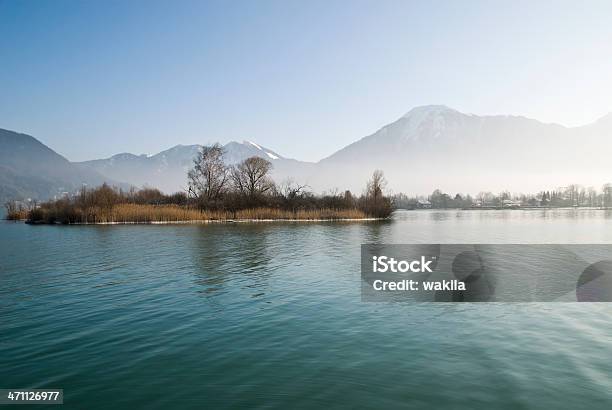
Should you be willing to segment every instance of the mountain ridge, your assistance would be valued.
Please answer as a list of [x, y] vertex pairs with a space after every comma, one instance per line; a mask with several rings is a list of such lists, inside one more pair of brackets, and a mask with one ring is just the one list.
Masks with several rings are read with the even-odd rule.
[[[123, 177], [129, 183], [135, 186], [149, 186], [158, 188], [166, 192], [173, 192], [187, 189], [187, 171], [192, 166], [193, 160], [203, 145], [198, 144], [186, 145], [179, 144], [155, 154], [137, 156], [133, 154], [119, 154], [103, 159], [85, 161], [78, 163], [92, 169], [101, 174], [115, 179]], [[301, 173], [300, 169], [309, 166], [304, 162], [287, 158], [270, 149], [251, 141], [245, 140], [243, 142], [231, 141], [223, 145], [225, 162], [229, 165], [236, 164], [251, 156], [259, 156], [273, 162], [273, 175], [282, 180], [289, 173]]]
[[10, 199], [47, 199], [79, 188], [84, 185], [99, 185], [106, 182], [118, 185], [118, 182], [105, 177], [90, 169], [84, 168], [71, 162], [35, 138], [30, 135], [0, 128], [0, 200], [3, 202]]
[[[287, 179], [307, 184], [316, 192], [334, 189], [360, 191], [373, 169], [382, 169], [388, 177], [390, 190], [424, 194], [436, 188], [457, 192], [477, 192], [481, 190], [507, 189], [521, 191], [543, 189], [570, 183], [598, 184], [612, 180], [612, 161], [607, 160], [612, 152], [612, 112], [589, 124], [573, 127], [544, 122], [523, 116], [466, 114], [444, 105], [428, 105], [413, 108], [394, 121], [342, 148], [317, 162], [308, 162], [286, 157], [253, 141], [231, 141], [224, 145], [227, 164], [235, 164], [250, 156], [260, 156], [273, 163], [273, 178], [279, 183]], [[32, 163], [29, 170], [35, 171], [39, 162], [34, 154], [22, 158], [20, 167], [11, 166], [12, 157], [19, 157], [19, 143], [14, 142], [2, 150], [10, 155], [0, 156], [0, 194], [5, 196], [19, 192], [19, 184], [38, 187], [25, 192], [39, 192], [41, 196], [53, 194], [50, 190], [63, 188], [60, 182], [73, 187], [80, 181], [121, 181], [137, 187], [149, 186], [170, 192], [185, 189], [187, 171], [201, 146], [197, 144], [185, 145], [179, 144], [152, 155], [121, 153], [105, 158], [72, 163], [30, 135], [0, 129], [3, 134], [9, 133], [13, 139], [34, 140], [43, 147], [39, 149], [54, 157], [59, 169], [64, 169], [62, 178], [49, 181], [28, 171], [22, 162]], [[75, 177], [66, 176], [65, 168], [69, 166]], [[50, 170], [38, 169], [39, 174], [46, 175]]]

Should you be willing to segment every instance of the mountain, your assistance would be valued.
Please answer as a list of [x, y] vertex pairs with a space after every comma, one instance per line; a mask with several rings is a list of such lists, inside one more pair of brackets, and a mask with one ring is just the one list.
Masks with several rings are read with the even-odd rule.
[[[598, 187], [612, 180], [612, 113], [589, 125], [570, 128], [555, 124], [548, 124], [524, 117], [503, 115], [481, 116], [463, 113], [442, 105], [415, 107], [400, 118], [377, 131], [343, 148], [317, 163], [304, 162], [288, 158], [253, 142], [231, 142], [225, 145], [225, 162], [234, 164], [252, 156], [263, 157], [273, 163], [272, 176], [279, 184], [288, 179], [307, 184], [315, 192], [349, 189], [360, 194], [374, 169], [384, 170], [390, 191], [424, 195], [438, 188], [448, 192], [476, 193], [486, 191], [534, 192], [578, 183]], [[168, 193], [184, 189], [187, 185], [186, 175], [201, 145], [179, 145], [151, 156], [125, 153], [108, 158], [77, 163], [71, 163], [32, 137], [0, 129], [0, 198], [26, 197], [49, 198], [61, 191], [69, 191], [85, 183], [94, 185], [106, 180], [124, 182], [131, 185], [156, 187]]]
[[92, 170], [72, 163], [30, 135], [23, 134], [3, 129], [0, 129], [0, 201], [4, 202], [8, 200], [17, 199], [22, 200], [27, 198], [44, 200], [66, 192], [71, 192], [86, 184], [93, 186], [102, 184], [107, 178]]
[[109, 158], [82, 162], [79, 164], [107, 177], [125, 182], [138, 187], [148, 186], [157, 188], [170, 193], [180, 190], [186, 179], [187, 170], [192, 164], [193, 159], [197, 154], [200, 147], [196, 145], [179, 145], [152, 156], [123, 153], [115, 155]]
[[480, 116], [462, 113], [445, 106], [435, 105], [414, 108], [396, 121], [334, 153], [317, 164], [316, 173], [311, 176], [312, 185], [322, 189], [330, 188], [326, 181], [332, 180], [336, 186], [359, 190], [375, 168], [383, 170], [389, 182], [389, 187], [396, 192], [428, 193], [437, 188], [452, 192], [476, 192], [483, 190], [533, 191], [575, 183], [598, 185], [612, 181], [612, 115], [608, 115], [595, 123], [587, 126], [570, 128], [555, 124], [547, 124], [531, 119], [515, 116]]
[[[79, 164], [112, 179], [123, 181], [138, 187], [147, 186], [155, 187], [169, 193], [184, 190], [187, 186], [187, 173], [193, 164], [193, 160], [201, 148], [201, 145], [179, 145], [151, 156], [125, 153], [115, 155], [109, 158], [82, 162]], [[272, 176], [279, 182], [290, 176], [297, 177], [305, 175], [311, 164], [286, 158], [271, 150], [249, 141], [241, 142], [230, 142], [223, 147], [225, 152], [224, 158], [226, 163], [231, 165], [240, 162], [249, 157], [256, 156], [266, 159], [273, 164]]]

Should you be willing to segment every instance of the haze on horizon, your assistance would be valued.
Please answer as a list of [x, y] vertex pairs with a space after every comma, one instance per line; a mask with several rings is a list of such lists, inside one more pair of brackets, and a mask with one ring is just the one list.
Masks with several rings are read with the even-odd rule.
[[519, 115], [572, 127], [590, 123], [612, 111], [612, 25], [612, 3], [603, 1], [575, 2], [549, 1], [500, 3], [480, 2], [321, 1], [297, 3], [274, 1], [228, 3], [224, 2], [168, 1], [89, 2], [67, 1], [45, 2], [0, 0], [0, 85], [0, 127], [32, 134], [72, 161], [107, 157], [120, 152], [155, 153], [175, 145], [249, 139], [295, 159], [316, 161], [396, 120], [416, 105], [443, 104], [465, 113]]

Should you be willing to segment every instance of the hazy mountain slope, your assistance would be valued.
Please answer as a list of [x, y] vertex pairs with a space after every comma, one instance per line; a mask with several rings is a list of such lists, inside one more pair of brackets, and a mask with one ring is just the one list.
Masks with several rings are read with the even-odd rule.
[[179, 191], [184, 186], [187, 170], [192, 165], [192, 158], [198, 153], [199, 145], [178, 145], [172, 148], [152, 156], [143, 155], [139, 156], [127, 153], [118, 154], [106, 159], [93, 160], [80, 163], [83, 167], [88, 167], [107, 177], [125, 182], [138, 187], [148, 186], [157, 188], [167, 192]]
[[60, 155], [31, 136], [7, 130], [0, 129], [0, 200], [3, 202], [10, 199], [46, 199], [65, 191], [69, 192], [81, 187], [84, 183], [93, 186], [104, 182], [105, 178], [93, 170], [73, 164]]
[[599, 185], [612, 179], [612, 161], [609, 160], [612, 146], [612, 116], [587, 127], [569, 128], [554, 124], [546, 124], [522, 117], [508, 116], [480, 116], [464, 114], [444, 106], [426, 106], [415, 108], [399, 119], [376, 132], [342, 149], [318, 163], [316, 173], [312, 178], [313, 185], [320, 189], [330, 188], [330, 180], [336, 186], [360, 190], [371, 172], [377, 168], [385, 171], [391, 190], [415, 193], [427, 193], [438, 187], [453, 192], [477, 192], [481, 190], [500, 190], [529, 191], [576, 183]]
[[[107, 159], [87, 161], [81, 164], [94, 170], [107, 177], [123, 181], [139, 187], [144, 186], [156, 187], [168, 193], [182, 190], [187, 187], [187, 173], [201, 146], [197, 145], [179, 145], [151, 156], [127, 154], [119, 154]], [[279, 182], [290, 176], [297, 178], [302, 177], [311, 164], [285, 158], [276, 152], [252, 142], [245, 141], [242, 143], [230, 142], [224, 146], [226, 163], [233, 164], [240, 162], [249, 157], [258, 156], [269, 160], [273, 165], [272, 175]]]

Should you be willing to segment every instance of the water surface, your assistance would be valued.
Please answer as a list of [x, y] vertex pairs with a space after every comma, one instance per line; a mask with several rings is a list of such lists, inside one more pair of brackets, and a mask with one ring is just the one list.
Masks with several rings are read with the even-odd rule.
[[329, 407], [446, 407], [457, 409], [492, 408], [607, 408], [612, 407], [612, 332], [610, 304], [547, 303], [492, 304], [362, 303], [360, 295], [360, 243], [612, 243], [612, 214], [601, 210], [571, 210], [535, 211], [399, 211], [390, 222], [328, 223], [279, 223], [155, 226], [37, 226], [0, 222], [0, 388], [63, 388], [68, 409], [126, 408], [280, 407], [284, 408]]

